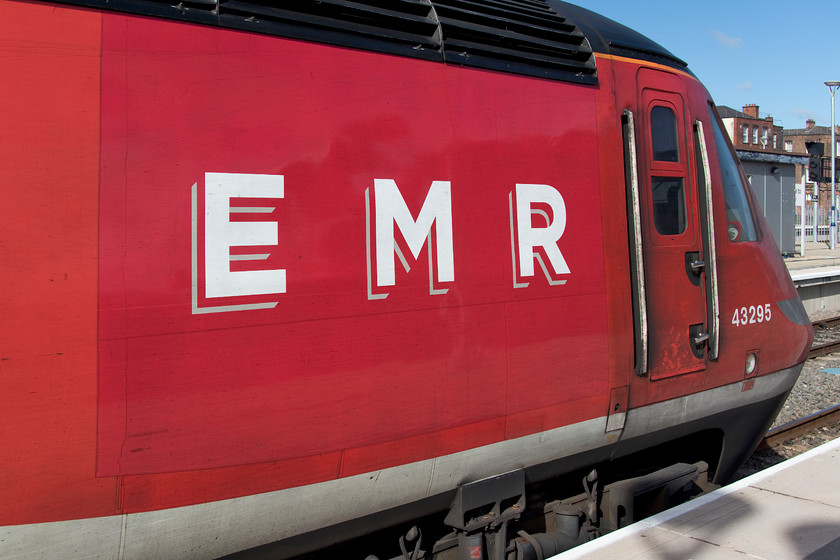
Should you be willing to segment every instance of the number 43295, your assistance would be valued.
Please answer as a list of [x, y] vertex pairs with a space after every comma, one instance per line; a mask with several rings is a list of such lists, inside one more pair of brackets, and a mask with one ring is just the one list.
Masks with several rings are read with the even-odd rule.
[[766, 322], [770, 321], [772, 317], [771, 303], [767, 303], [763, 305], [736, 308], [732, 320], [732, 324], [736, 326]]

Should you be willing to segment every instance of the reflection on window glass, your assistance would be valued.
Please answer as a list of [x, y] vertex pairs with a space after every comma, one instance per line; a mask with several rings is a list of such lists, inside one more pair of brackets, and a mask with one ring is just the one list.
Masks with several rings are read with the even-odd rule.
[[730, 240], [734, 242], [756, 241], [758, 237], [754, 219], [747, 195], [746, 186], [743, 181], [739, 165], [727, 141], [714, 110], [710, 107], [713, 135], [722, 177], [727, 217], [727, 229]]
[[666, 177], [652, 177], [654, 220], [657, 232], [662, 235], [677, 235], [683, 233], [686, 228], [686, 218], [684, 184], [682, 178]]
[[663, 106], [655, 106], [651, 112], [651, 129], [653, 152], [653, 160], [657, 161], [672, 162], [679, 162], [679, 154], [676, 115], [671, 108]]

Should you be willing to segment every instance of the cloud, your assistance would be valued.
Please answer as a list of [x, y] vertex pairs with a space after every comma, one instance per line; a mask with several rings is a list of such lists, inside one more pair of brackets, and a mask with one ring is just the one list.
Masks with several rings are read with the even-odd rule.
[[736, 89], [742, 91], [752, 91], [753, 89], [753, 85], [751, 81], [747, 81], [736, 86]]
[[820, 122], [818, 115], [814, 112], [808, 109], [792, 109], [787, 112], [792, 115], [796, 118], [803, 123], [809, 119], [814, 119], [818, 122]]
[[710, 31], [713, 36], [718, 43], [728, 49], [733, 50], [737, 50], [743, 47], [743, 39], [734, 37], [731, 37], [720, 31], [715, 29], [711, 29]]

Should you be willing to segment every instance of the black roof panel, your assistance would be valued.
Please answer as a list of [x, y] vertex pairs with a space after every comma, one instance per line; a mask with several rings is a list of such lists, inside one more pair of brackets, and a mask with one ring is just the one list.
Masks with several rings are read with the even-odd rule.
[[592, 12], [567, 3], [553, 0], [59, 0], [65, 3], [260, 33], [493, 70], [585, 84], [597, 84], [597, 70], [594, 51], [652, 60], [684, 69], [686, 65], [662, 47], [628, 28]]
[[594, 52], [645, 60], [665, 65], [680, 70], [687, 71], [687, 64], [656, 42], [630, 28], [594, 12], [569, 3], [554, 0], [548, 2], [559, 11], [569, 16], [586, 35]]

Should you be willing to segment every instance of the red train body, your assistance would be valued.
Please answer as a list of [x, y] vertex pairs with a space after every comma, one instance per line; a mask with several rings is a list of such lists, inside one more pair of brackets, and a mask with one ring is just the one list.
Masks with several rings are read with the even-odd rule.
[[127, 12], [80, 6], [0, 0], [0, 86], [3, 262], [0, 465], [0, 549], [3, 557], [210, 558], [279, 540], [298, 553], [369, 526], [407, 519], [407, 503], [424, 513], [448, 507], [458, 486], [522, 468], [529, 483], [700, 434], [717, 445], [712, 467], [719, 481], [727, 478], [750, 451], [794, 384], [812, 334], [770, 233], [755, 213], [705, 88], [677, 61], [648, 42], [600, 47], [597, 31], [642, 41], [631, 32], [563, 2], [534, 2], [550, 13], [566, 11], [581, 27], [589, 70], [563, 69], [560, 76], [456, 60], [438, 61], [298, 36], [230, 29], [192, 16], [182, 3], [173, 22], [138, 1]]

